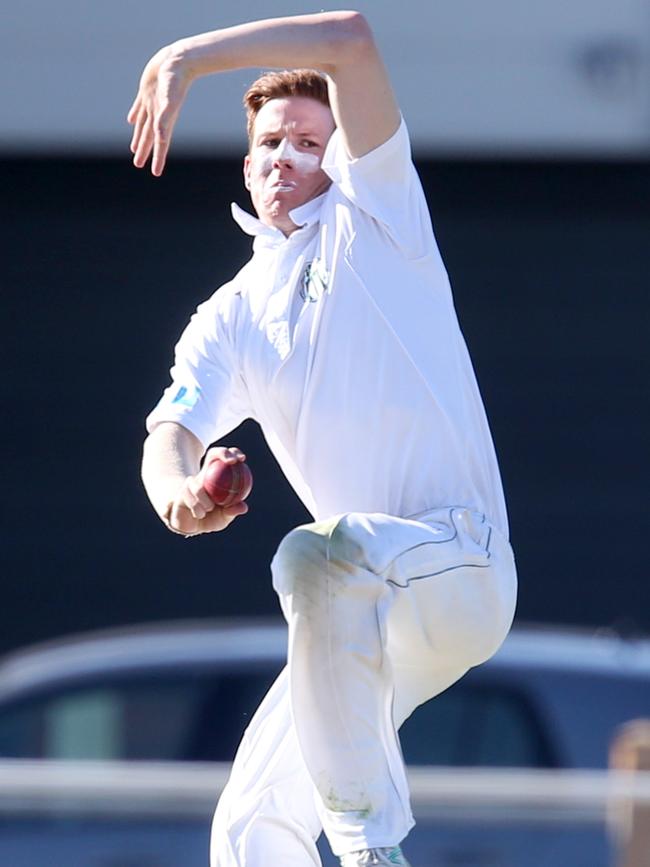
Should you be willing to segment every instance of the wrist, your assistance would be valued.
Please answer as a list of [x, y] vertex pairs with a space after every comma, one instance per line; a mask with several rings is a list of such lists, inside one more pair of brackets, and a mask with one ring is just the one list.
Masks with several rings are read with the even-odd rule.
[[146, 492], [153, 509], [162, 521], [167, 524], [172, 510], [179, 499], [186, 481], [186, 477], [174, 476], [149, 476], [143, 472], [143, 481]]
[[178, 535], [188, 538], [196, 534], [186, 533], [172, 525], [171, 520], [172, 512], [175, 504], [171, 500], [163, 512], [158, 514], [161, 520], [168, 530]]
[[200, 36], [193, 36], [180, 39], [170, 45], [169, 61], [173, 69], [185, 78], [190, 83], [194, 80], [213, 71]]

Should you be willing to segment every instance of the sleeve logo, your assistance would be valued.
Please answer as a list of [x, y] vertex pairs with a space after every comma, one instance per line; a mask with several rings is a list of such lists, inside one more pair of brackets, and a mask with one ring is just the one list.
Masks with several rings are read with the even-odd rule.
[[172, 400], [172, 404], [179, 404], [190, 408], [194, 406], [199, 399], [201, 391], [198, 386], [188, 387], [181, 385]]

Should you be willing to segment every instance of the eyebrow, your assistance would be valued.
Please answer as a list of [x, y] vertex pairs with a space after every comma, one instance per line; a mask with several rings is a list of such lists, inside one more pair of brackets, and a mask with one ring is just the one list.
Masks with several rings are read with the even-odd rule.
[[[294, 133], [299, 137], [303, 137], [322, 138], [322, 133], [307, 128]], [[271, 129], [264, 130], [257, 133], [256, 138], [260, 138], [271, 135], [272, 136], [280, 136], [284, 131], [280, 128], [273, 128]]]

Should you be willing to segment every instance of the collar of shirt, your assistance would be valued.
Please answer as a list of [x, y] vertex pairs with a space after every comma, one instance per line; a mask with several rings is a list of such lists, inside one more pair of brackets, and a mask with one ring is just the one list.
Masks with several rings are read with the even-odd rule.
[[231, 203], [231, 211], [233, 219], [245, 233], [254, 237], [254, 250], [261, 246], [270, 247], [275, 247], [295, 236], [301, 236], [305, 230], [318, 223], [322, 206], [326, 193], [322, 194], [300, 206], [289, 211], [289, 218], [299, 227], [288, 239], [280, 229], [266, 225], [256, 217], [244, 210], [235, 203]]

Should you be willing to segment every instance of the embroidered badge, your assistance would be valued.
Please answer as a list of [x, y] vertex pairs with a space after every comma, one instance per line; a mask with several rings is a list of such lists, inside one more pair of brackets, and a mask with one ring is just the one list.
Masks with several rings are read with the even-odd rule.
[[326, 290], [329, 282], [329, 276], [323, 262], [316, 258], [308, 263], [302, 277], [302, 283], [300, 291], [300, 297], [305, 301], [314, 302], [318, 300]]

